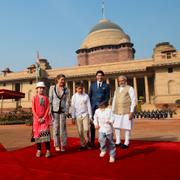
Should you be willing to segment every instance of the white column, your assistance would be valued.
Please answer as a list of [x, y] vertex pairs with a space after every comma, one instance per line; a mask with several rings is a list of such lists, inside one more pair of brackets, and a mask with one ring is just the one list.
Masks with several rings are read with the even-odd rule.
[[66, 80], [65, 85], [68, 89], [68, 82]]
[[88, 92], [90, 92], [91, 82], [90, 78], [88, 81]]
[[149, 103], [149, 92], [148, 79], [147, 75], [145, 75], [144, 78], [145, 85], [145, 89], [146, 103], [150, 104]]
[[86, 80], [80, 80], [80, 82], [83, 84], [84, 88], [83, 86], [83, 91], [86, 92]]
[[138, 101], [138, 92], [137, 85], [137, 81], [136, 77], [133, 77], [133, 84], [136, 98]]
[[118, 80], [119, 79], [115, 78], [115, 90], [118, 86]]
[[[106, 82], [109, 86], [110, 85], [110, 81], [109, 78], [106, 78]], [[111, 94], [112, 89], [110, 87], [110, 98], [111, 100], [111, 96], [112, 92]]]
[[73, 79], [73, 95], [75, 92], [75, 81]]

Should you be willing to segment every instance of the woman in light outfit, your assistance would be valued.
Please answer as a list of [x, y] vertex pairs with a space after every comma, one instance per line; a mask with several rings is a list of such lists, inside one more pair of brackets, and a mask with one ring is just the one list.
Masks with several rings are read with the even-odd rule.
[[49, 98], [51, 110], [51, 112], [53, 120], [53, 134], [55, 150], [58, 151], [65, 151], [65, 147], [67, 143], [67, 139], [66, 120], [66, 115], [69, 114], [69, 109], [70, 95], [69, 90], [66, 86], [65, 88], [65, 75], [61, 74], [56, 77], [56, 85], [50, 87], [49, 94]]

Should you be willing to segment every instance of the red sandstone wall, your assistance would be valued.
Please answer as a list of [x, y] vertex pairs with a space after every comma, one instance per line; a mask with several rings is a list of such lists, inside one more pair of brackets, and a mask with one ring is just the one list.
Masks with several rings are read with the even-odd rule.
[[132, 57], [134, 57], [132, 48], [126, 47], [118, 49], [109, 49], [95, 51], [87, 53], [81, 53], [77, 55], [78, 61], [78, 65], [80, 66], [87, 65], [91, 65], [105, 63], [109, 63], [123, 61], [129, 60], [134, 58]]
[[78, 63], [79, 67], [80, 66], [88, 65], [88, 54], [86, 53], [81, 54], [81, 53], [77, 55]]

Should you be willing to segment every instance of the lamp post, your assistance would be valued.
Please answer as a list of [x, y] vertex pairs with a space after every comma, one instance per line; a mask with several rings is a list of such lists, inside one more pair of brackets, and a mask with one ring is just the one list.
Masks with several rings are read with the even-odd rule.
[[39, 51], [37, 51], [37, 60], [35, 64], [36, 68], [36, 84], [38, 82], [40, 75], [40, 70], [39, 59], [40, 59], [39, 55]]
[[36, 64], [36, 84], [38, 82], [40, 75], [40, 67], [37, 61]]

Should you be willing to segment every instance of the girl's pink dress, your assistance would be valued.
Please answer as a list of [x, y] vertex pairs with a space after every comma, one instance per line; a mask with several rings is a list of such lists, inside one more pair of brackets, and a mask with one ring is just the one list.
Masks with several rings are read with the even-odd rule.
[[[47, 96], [41, 95], [42, 96], [37, 95], [33, 97], [32, 105], [33, 119], [33, 128], [34, 138], [40, 138], [41, 134], [44, 133], [48, 132], [50, 135], [50, 131], [51, 117], [49, 113], [50, 106], [49, 104], [49, 100]], [[45, 122], [41, 124], [39, 121], [40, 118], [44, 118]], [[43, 103], [40, 102], [40, 98], [42, 98]]]

